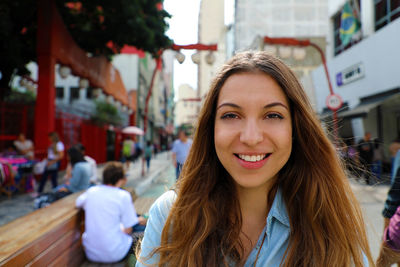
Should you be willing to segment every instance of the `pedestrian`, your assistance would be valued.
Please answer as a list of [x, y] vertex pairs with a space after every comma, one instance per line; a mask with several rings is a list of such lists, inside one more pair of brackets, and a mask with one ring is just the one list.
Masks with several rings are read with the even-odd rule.
[[142, 241], [137, 267], [152, 265], [159, 266], [358, 266], [374, 265], [369, 248], [362, 215], [358, 202], [352, 192], [346, 175], [334, 146], [325, 133], [296, 76], [283, 62], [265, 52], [243, 52], [235, 55], [217, 74], [200, 112], [192, 146], [175, 189], [164, 193], [151, 207], [145, 235]]
[[364, 179], [366, 183], [366, 184], [370, 185], [371, 168], [373, 156], [373, 144], [371, 140], [371, 134], [370, 132], [366, 132], [363, 139], [359, 141], [358, 145], [359, 153], [359, 157], [361, 169], [361, 175]]
[[384, 228], [383, 241], [381, 247], [380, 254], [377, 261], [377, 266], [383, 267], [385, 266], [389, 266], [393, 263], [397, 262], [400, 263], [400, 237], [399, 227], [400, 213], [400, 168], [396, 173], [394, 181], [391, 185], [391, 188], [389, 189], [382, 213], [384, 220]]
[[358, 152], [354, 145], [354, 137], [349, 137], [351, 138], [347, 138], [345, 142], [346, 146], [346, 161], [345, 159], [347, 169], [349, 170], [350, 174], [358, 178], [360, 175], [360, 171], [359, 173], [360, 168], [359, 165]]
[[133, 158], [133, 162], [134, 162], [138, 159], [139, 159], [143, 152], [143, 148], [141, 144], [139, 143], [141, 142], [136, 142], [134, 146]]
[[138, 237], [142, 236], [146, 223], [146, 219], [137, 215], [131, 196], [126, 190], [120, 189], [125, 185], [127, 181], [122, 163], [116, 162], [110, 162], [106, 164], [103, 173], [103, 185], [94, 185], [76, 199], [76, 207], [85, 209], [85, 230], [82, 236], [82, 242], [86, 256], [90, 261], [102, 263], [111, 263], [121, 261], [130, 254], [133, 254], [134, 242]]
[[383, 149], [381, 142], [378, 138], [377, 138], [373, 140], [373, 154], [371, 170], [375, 177], [380, 180], [381, 179], [382, 169], [382, 163], [384, 158], [384, 154]]
[[176, 179], [178, 179], [180, 175], [183, 165], [185, 162], [191, 147], [192, 143], [192, 139], [188, 138], [188, 137], [184, 129], [180, 129], [178, 132], [178, 139], [174, 141], [172, 148], [172, 158], [174, 166], [176, 170]]
[[57, 179], [61, 161], [64, 157], [64, 149], [65, 151], [64, 145], [60, 140], [58, 133], [54, 132], [50, 132], [48, 136], [51, 144], [47, 151], [47, 161], [45, 170], [41, 177], [39, 184], [38, 193], [42, 192], [47, 181], [48, 176], [50, 176], [52, 184], [53, 189], [57, 187], [58, 183]]
[[33, 160], [34, 158], [34, 146], [32, 141], [26, 138], [24, 133], [20, 133], [17, 140], [14, 141], [14, 145], [16, 148], [18, 152], [18, 154], [23, 156], [30, 160]]
[[389, 147], [389, 150], [391, 158], [391, 183], [393, 183], [395, 175], [397, 171], [397, 170], [400, 166], [400, 133], [397, 138], [394, 140], [392, 142]]
[[135, 143], [130, 136], [127, 136], [123, 142], [122, 147], [122, 162], [126, 163], [125, 164], [126, 170], [129, 170], [130, 166], [130, 162], [133, 161], [133, 157], [135, 150]]
[[153, 146], [151, 142], [152, 141], [147, 141], [146, 144], [146, 146], [144, 150], [144, 157], [146, 162], [147, 172], [149, 173], [150, 166], [150, 162], [152, 157], [153, 151]]

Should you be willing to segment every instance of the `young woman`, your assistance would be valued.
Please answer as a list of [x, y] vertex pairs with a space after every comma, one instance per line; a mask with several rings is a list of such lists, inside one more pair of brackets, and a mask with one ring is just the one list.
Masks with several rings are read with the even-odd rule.
[[215, 79], [208, 94], [200, 114], [192, 148], [183, 168], [176, 190], [165, 193], [152, 206], [137, 266], [319, 266], [373, 266], [361, 211], [347, 181], [346, 176], [334, 147], [325, 134], [300, 84], [291, 70], [279, 60], [263, 52], [246, 52], [238, 54], [224, 66]]
[[51, 176], [52, 187], [56, 189], [58, 182], [57, 180], [58, 176], [58, 172], [60, 165], [60, 163], [64, 156], [64, 144], [60, 140], [59, 135], [55, 132], [51, 132], [48, 136], [51, 143], [48, 149], [47, 158], [47, 163], [46, 168], [41, 178], [38, 190], [39, 194], [42, 192], [47, 181], [48, 176]]
[[80, 149], [74, 146], [68, 150], [68, 160], [72, 167], [71, 176], [67, 178], [66, 184], [60, 185], [56, 190], [68, 193], [74, 193], [89, 188], [90, 184], [90, 179], [93, 174], [92, 166], [84, 159], [84, 156]]

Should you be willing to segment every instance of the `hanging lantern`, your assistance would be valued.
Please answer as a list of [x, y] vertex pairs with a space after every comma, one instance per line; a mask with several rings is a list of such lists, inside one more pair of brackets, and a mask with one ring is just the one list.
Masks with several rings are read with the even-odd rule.
[[19, 81], [19, 85], [22, 87], [26, 87], [28, 83], [27, 79], [26, 79], [22, 77], [21, 77]]
[[101, 92], [101, 88], [97, 88], [93, 90], [93, 96], [97, 98], [98, 97], [100, 96]]
[[215, 61], [215, 57], [213, 53], [214, 52], [208, 51], [210, 52], [206, 55], [205, 59], [207, 64], [212, 65]]
[[280, 46], [279, 49], [279, 55], [282, 59], [286, 59], [291, 57], [292, 52], [292, 48], [288, 46]]
[[185, 55], [178, 51], [175, 56], [175, 57], [180, 64], [181, 64], [183, 63], [185, 59]]
[[35, 84], [31, 81], [27, 81], [27, 83], [25, 87], [26, 87], [26, 89], [32, 92], [34, 92], [36, 88], [35, 89]]
[[84, 89], [88, 87], [89, 87], [89, 80], [85, 78], [80, 78], [79, 83], [79, 87], [80, 89]]
[[274, 56], [278, 55], [277, 54], [277, 46], [275, 45], [265, 45], [264, 47], [264, 51], [265, 51], [270, 54]]
[[71, 73], [71, 69], [67, 66], [61, 65], [59, 68], [59, 75], [62, 76], [60, 77], [64, 79], [68, 77]]
[[113, 96], [109, 95], [108, 95], [106, 99], [106, 102], [110, 104], [113, 104], [114, 102], [114, 100]]
[[196, 53], [192, 54], [191, 58], [193, 62], [193, 63], [198, 64], [200, 63], [200, 55], [197, 51]]
[[293, 50], [293, 55], [294, 59], [298, 60], [301, 61], [299, 60], [304, 60], [304, 59], [306, 55], [306, 49], [302, 47], [295, 47]]

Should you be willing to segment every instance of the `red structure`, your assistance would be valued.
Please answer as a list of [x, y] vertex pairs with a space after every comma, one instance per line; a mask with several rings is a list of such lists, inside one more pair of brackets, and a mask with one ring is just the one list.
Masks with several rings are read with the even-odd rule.
[[[301, 47], [305, 47], [310, 46], [315, 48], [319, 53], [321, 57], [329, 88], [330, 94], [330, 96], [335, 95], [333, 89], [328, 70], [326, 60], [324, 53], [320, 47], [316, 44], [308, 40], [301, 40], [293, 38], [274, 38], [266, 36], [263, 38], [264, 43], [279, 45], [296, 46]], [[341, 106], [337, 107], [339, 108], [331, 109], [333, 112], [333, 119], [334, 135], [336, 139], [338, 135], [337, 116], [337, 111], [340, 107]]]
[[86, 52], [78, 47], [68, 32], [57, 10], [53, 0], [38, 0], [38, 21], [37, 44], [37, 52], [39, 71], [37, 100], [36, 98], [34, 140], [38, 156], [41, 157], [46, 153], [46, 149], [48, 145], [48, 133], [55, 130], [55, 66], [56, 62], [70, 66], [75, 75], [88, 79], [92, 87], [102, 88], [105, 93], [112, 96], [123, 104], [129, 106], [127, 100], [128, 99], [126, 91], [119, 73], [105, 57], [87, 57]]
[[[151, 96], [155, 77], [158, 70], [161, 70], [161, 63], [162, 65], [161, 59], [162, 51], [160, 52], [160, 56], [156, 61], [156, 67], [153, 72], [151, 81], [146, 99], [144, 113], [144, 132], [146, 132], [147, 128], [147, 123], [148, 103]], [[180, 45], [173, 44], [171, 47], [172, 50], [178, 51], [182, 49], [194, 50], [205, 51], [217, 51], [218, 47], [217, 44], [207, 45], [199, 43], [198, 44]]]

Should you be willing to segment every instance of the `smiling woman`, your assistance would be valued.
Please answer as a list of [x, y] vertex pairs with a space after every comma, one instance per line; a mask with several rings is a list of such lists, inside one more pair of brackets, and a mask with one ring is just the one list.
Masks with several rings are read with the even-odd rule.
[[153, 265], [158, 266], [347, 266], [373, 266], [361, 212], [356, 200], [350, 188], [344, 171], [334, 148], [318, 121], [300, 84], [291, 70], [279, 60], [263, 52], [244, 52], [236, 55], [223, 67], [214, 80], [201, 111], [192, 147], [175, 190], [166, 193], [157, 200], [150, 210], [150, 216], [139, 255], [137, 266]]

